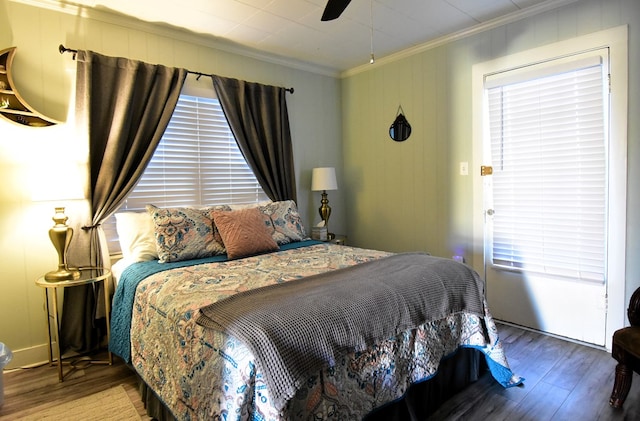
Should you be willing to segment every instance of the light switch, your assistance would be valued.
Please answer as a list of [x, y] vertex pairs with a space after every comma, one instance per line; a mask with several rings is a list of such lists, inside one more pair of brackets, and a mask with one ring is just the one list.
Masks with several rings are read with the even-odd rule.
[[460, 175], [462, 175], [464, 176], [468, 175], [468, 162], [460, 162]]

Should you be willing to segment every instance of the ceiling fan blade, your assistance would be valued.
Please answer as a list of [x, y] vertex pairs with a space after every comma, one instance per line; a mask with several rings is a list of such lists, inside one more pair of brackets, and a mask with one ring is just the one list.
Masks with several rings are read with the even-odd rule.
[[333, 20], [339, 17], [349, 4], [351, 0], [328, 0], [328, 1], [321, 19], [321, 21], [326, 21]]

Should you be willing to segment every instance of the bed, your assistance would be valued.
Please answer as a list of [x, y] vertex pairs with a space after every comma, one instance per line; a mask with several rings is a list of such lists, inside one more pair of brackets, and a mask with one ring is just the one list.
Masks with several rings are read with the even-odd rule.
[[[141, 380], [145, 394], [158, 402], [151, 414], [155, 418], [244, 420], [329, 419], [389, 419], [385, 411], [412, 395], [431, 413], [447, 396], [477, 378], [484, 366], [503, 387], [517, 386], [524, 380], [511, 372], [483, 294], [483, 284], [476, 273], [464, 264], [419, 253], [392, 253], [308, 240], [294, 202], [285, 201], [240, 208], [226, 205], [201, 209], [148, 207], [148, 213], [116, 215], [125, 258], [116, 271], [119, 275], [113, 302], [110, 350], [131, 365]], [[424, 389], [438, 380], [436, 397], [425, 406]]]

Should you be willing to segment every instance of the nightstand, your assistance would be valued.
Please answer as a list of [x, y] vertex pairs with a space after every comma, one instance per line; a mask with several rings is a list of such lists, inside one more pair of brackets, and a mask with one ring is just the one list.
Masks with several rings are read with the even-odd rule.
[[[103, 286], [105, 302], [107, 341], [110, 339], [110, 301], [108, 283], [111, 273], [108, 269], [97, 267], [87, 267], [85, 268], [79, 268], [80, 274], [79, 279], [58, 281], [48, 281], [42, 276], [35, 281], [37, 286], [44, 288], [45, 307], [47, 315], [48, 351], [49, 365], [57, 364], [59, 381], [62, 382], [65, 376], [73, 372], [76, 368], [80, 368], [78, 364], [83, 361], [84, 365], [82, 367], [92, 364], [104, 364], [113, 365], [112, 353], [108, 352], [108, 360], [93, 360], [87, 357], [69, 357], [71, 368], [67, 373], [63, 373], [62, 365], [63, 365], [62, 356], [60, 350], [60, 324], [59, 320], [57, 290], [72, 287], [103, 282]], [[51, 319], [53, 319], [55, 338], [52, 338], [51, 331]], [[53, 346], [53, 339], [55, 339], [55, 345], [58, 357], [54, 359]], [[51, 302], [52, 308], [49, 307]]]
[[346, 245], [347, 240], [347, 236], [345, 235], [335, 234], [335, 236], [332, 240], [328, 240], [328, 242], [339, 245]]

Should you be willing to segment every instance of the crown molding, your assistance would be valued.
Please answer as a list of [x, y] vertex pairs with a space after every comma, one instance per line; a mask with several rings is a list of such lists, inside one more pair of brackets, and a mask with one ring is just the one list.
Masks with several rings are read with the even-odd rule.
[[[189, 43], [270, 63], [335, 78], [339, 77], [339, 70], [287, 57], [285, 57], [240, 45], [219, 37], [191, 32], [185, 29], [175, 27], [168, 24], [147, 22], [125, 15], [106, 10], [91, 8], [65, 1], [45, 0], [7, 0], [10, 2], [23, 4], [38, 8], [50, 10], [83, 18], [96, 20], [106, 23], [113, 24]], [[70, 45], [64, 45], [69, 48], [78, 49], [78, 46]], [[201, 69], [192, 69], [197, 72]], [[63, 45], [65, 40], [60, 40]]]
[[[341, 72], [333, 68], [319, 65], [250, 48], [213, 35], [199, 34], [165, 24], [147, 22], [131, 17], [106, 10], [92, 9], [70, 2], [50, 0], [7, 0], [15, 3], [19, 3], [72, 15], [127, 27], [145, 32], [178, 40], [270, 63], [330, 77], [344, 78], [375, 69], [380, 66], [391, 63], [470, 36], [574, 3], [581, 0], [550, 0], [477, 25], [389, 55], [384, 57], [377, 57], [374, 64], [364, 64]], [[70, 45], [66, 47], [77, 49], [77, 46]]]
[[375, 63], [371, 64], [367, 63], [340, 73], [340, 78], [344, 78], [368, 71], [380, 66], [394, 62], [461, 39], [533, 16], [576, 2], [581, 0], [548, 0], [548, 1], [512, 13], [451, 34], [445, 35], [439, 38], [398, 52], [381, 58], [376, 58]]

